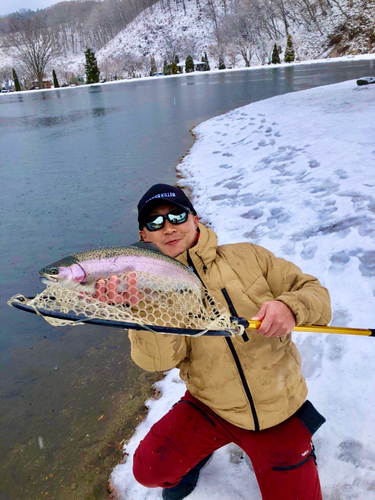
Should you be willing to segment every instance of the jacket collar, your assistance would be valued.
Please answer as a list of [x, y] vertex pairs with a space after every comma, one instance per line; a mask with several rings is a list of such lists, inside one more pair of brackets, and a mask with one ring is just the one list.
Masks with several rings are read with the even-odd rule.
[[199, 223], [199, 227], [200, 235], [196, 245], [176, 257], [176, 259], [188, 266], [188, 251], [190, 256], [190, 257], [194, 264], [199, 269], [203, 269], [204, 266], [209, 269], [216, 257], [218, 242], [216, 233], [212, 230]]

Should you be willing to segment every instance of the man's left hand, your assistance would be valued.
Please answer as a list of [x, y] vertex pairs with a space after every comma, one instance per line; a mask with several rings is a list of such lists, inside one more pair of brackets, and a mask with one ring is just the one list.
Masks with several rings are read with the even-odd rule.
[[284, 337], [292, 331], [296, 325], [295, 317], [291, 309], [282, 302], [280, 301], [274, 300], [272, 301], [264, 302], [256, 315], [250, 320], [256, 321], [260, 321], [262, 322], [261, 326], [257, 329], [257, 333], [266, 337]]

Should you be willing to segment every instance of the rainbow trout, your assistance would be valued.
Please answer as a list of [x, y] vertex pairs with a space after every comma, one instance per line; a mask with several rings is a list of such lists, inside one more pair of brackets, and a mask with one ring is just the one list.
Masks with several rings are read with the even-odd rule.
[[[173, 281], [175, 285], [173, 287], [174, 291], [179, 288], [192, 287], [199, 296], [202, 290], [202, 285], [199, 279], [189, 267], [170, 257], [165, 255], [152, 243], [139, 242], [127, 247], [119, 247], [95, 249], [70, 255], [42, 268], [39, 272], [43, 282], [49, 285], [53, 284], [72, 289], [84, 284], [87, 291], [93, 291], [96, 281], [101, 278], [107, 279], [112, 275], [123, 275], [130, 272], [140, 272], [141, 277], [137, 284], [153, 288], [152, 276], [155, 276], [155, 282], [161, 281], [156, 277], [163, 277]], [[161, 290], [163, 286], [155, 284], [156, 289]], [[147, 273], [148, 278], [145, 280], [143, 273]]]

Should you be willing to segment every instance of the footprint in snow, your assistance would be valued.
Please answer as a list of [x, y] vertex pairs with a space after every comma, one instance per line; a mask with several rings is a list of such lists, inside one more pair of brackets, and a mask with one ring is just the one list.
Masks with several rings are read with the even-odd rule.
[[344, 180], [349, 178], [349, 176], [346, 172], [346, 171], [341, 168], [337, 170], [335, 170], [335, 174], [339, 176], [339, 180], [340, 179]]
[[298, 348], [301, 355], [302, 365], [302, 372], [303, 376], [307, 379], [316, 379], [320, 377], [322, 372], [322, 361], [324, 353], [324, 349], [322, 344], [323, 340], [323, 336], [311, 335], [303, 340], [301, 344], [298, 345]]
[[303, 243], [304, 248], [300, 254], [303, 259], [308, 260], [312, 259], [314, 256], [317, 250], [317, 245], [313, 243], [309, 242], [305, 243]]
[[[326, 342], [328, 346], [328, 358], [332, 361], [339, 361], [344, 355], [347, 350], [347, 339], [341, 337], [337, 335], [328, 335], [326, 338]], [[337, 323], [332, 323], [335, 324]]]
[[251, 209], [246, 213], [242, 214], [241, 217], [247, 219], [251, 219], [255, 220], [263, 216], [263, 209]]
[[317, 168], [321, 165], [320, 164], [317, 160], [314, 159], [309, 161], [309, 167], [312, 168]]
[[363, 276], [371, 278], [375, 276], [375, 251], [366, 251], [360, 254], [359, 255], [359, 259], [361, 263], [359, 267], [360, 270]]
[[352, 463], [357, 468], [367, 469], [371, 470], [375, 470], [375, 453], [371, 451], [368, 445], [354, 439], [348, 439], [342, 442], [341, 442], [338, 448], [337, 456], [339, 460], [349, 463]]
[[293, 255], [295, 252], [295, 243], [291, 241], [289, 241], [289, 242], [282, 246], [281, 249], [284, 255]]

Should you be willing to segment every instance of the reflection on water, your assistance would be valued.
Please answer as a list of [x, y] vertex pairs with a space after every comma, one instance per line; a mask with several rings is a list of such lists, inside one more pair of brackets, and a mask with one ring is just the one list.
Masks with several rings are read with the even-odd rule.
[[[30, 128], [36, 128], [51, 127], [73, 123], [89, 118], [92, 116], [96, 117], [100, 117], [110, 113], [120, 112], [121, 108], [110, 107], [106, 108], [102, 107], [95, 107], [90, 109], [78, 111], [73, 111], [66, 115], [42, 117], [29, 116], [17, 117], [3, 117], [0, 122], [0, 128], [17, 127], [27, 127], [23, 129], [26, 131]], [[20, 102], [22, 102], [21, 98]]]
[[109, 245], [127, 245], [137, 240], [136, 203], [145, 190], [155, 182], [175, 183], [175, 166], [194, 140], [189, 132], [199, 122], [239, 106], [275, 95], [371, 74], [374, 61], [356, 63], [324, 64], [303, 67], [271, 68], [230, 73], [189, 75], [182, 77], [22, 94], [7, 94], [0, 97], [0, 150], [1, 184], [0, 224], [2, 248], [0, 276], [0, 359], [2, 366], [0, 385], [0, 402], [2, 410], [2, 447], [1, 466], [5, 479], [0, 487], [0, 497], [9, 499], [72, 498], [104, 498], [107, 473], [121, 454], [121, 440], [129, 433], [142, 406], [153, 375], [146, 375], [130, 361], [128, 340], [123, 332], [96, 327], [53, 328], [39, 318], [9, 308], [6, 303], [10, 296], [20, 292], [30, 297], [41, 290], [38, 269], [72, 252]]

